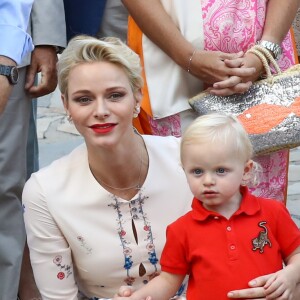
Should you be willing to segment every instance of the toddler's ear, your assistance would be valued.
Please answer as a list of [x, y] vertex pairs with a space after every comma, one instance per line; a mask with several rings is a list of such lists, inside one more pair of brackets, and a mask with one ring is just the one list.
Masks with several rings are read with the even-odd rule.
[[245, 164], [244, 168], [243, 181], [247, 182], [248, 181], [250, 180], [252, 175], [251, 172], [253, 168], [253, 162], [252, 160], [248, 160]]

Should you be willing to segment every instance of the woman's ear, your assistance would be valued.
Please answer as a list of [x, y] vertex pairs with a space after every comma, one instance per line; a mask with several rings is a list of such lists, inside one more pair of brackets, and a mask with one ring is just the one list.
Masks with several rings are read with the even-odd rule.
[[134, 97], [136, 102], [135, 105], [139, 105], [140, 106], [143, 96], [142, 91], [143, 90], [139, 89], [138, 90], [134, 92]]

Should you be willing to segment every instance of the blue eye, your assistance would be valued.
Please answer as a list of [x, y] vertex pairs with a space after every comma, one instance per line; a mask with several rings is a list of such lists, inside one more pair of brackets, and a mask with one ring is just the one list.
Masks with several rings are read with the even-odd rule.
[[224, 174], [226, 172], [225, 168], [218, 168], [216, 172], [220, 174]]
[[194, 175], [202, 175], [203, 173], [204, 172], [200, 169], [194, 169], [193, 172]]

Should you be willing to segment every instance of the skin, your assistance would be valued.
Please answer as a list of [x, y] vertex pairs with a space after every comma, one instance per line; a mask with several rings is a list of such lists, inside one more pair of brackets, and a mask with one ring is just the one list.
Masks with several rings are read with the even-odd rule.
[[247, 180], [253, 165], [251, 160], [245, 161], [244, 158], [232, 154], [234, 150], [229, 147], [218, 147], [218, 143], [204, 142], [206, 143], [192, 143], [184, 145], [182, 152], [182, 162], [189, 186], [194, 196], [202, 202], [204, 207], [208, 210], [217, 212], [229, 219], [234, 212], [239, 208], [241, 199], [240, 188], [243, 180]]
[[[10, 94], [12, 90], [12, 84], [11, 86], [8, 80], [5, 76], [0, 76], [0, 115], [4, 110]], [[11, 66], [16, 66], [16, 64], [13, 60], [9, 58], [4, 56], [0, 56], [0, 64]]]
[[[284, 6], [280, 0], [268, 0], [266, 19], [262, 36], [261, 40], [266, 40], [280, 45], [291, 27], [293, 21], [296, 15], [297, 10], [300, 4], [299, 0], [294, 1], [289, 0], [285, 2]], [[240, 66], [241, 68], [248, 67], [253, 67], [257, 70], [252, 76], [246, 77], [241, 80], [245, 81], [255, 81], [260, 75], [263, 71], [263, 67], [261, 61], [254, 54], [248, 53], [244, 57], [237, 59], [230, 60], [225, 60], [225, 64], [229, 67], [233, 67], [234, 68]], [[213, 90], [212, 92], [219, 95], [222, 90], [226, 93], [230, 91], [227, 89], [230, 85], [229, 80], [224, 80], [226, 81], [216, 83], [213, 87], [218, 90]]]
[[[266, 294], [264, 285], [265, 286], [267, 282], [274, 274], [270, 274], [270, 275], [261, 276], [249, 282], [249, 287], [252, 287], [249, 289], [245, 289], [232, 291], [228, 294], [228, 298], [233, 299], [248, 299], [261, 300], [261, 299], [265, 300], [269, 299]], [[287, 299], [292, 300], [296, 300], [300, 299], [300, 283], [298, 282], [294, 291], [294, 295], [289, 298], [284, 298], [280, 297], [274, 299], [278, 299], [282, 300]], [[125, 293], [128, 293], [127, 289]], [[125, 291], [125, 288], [122, 290]]]
[[[115, 65], [105, 62], [89, 63], [81, 64], [73, 68], [69, 75], [69, 84], [68, 89], [69, 101], [63, 95], [63, 101], [68, 114], [72, 117], [73, 122], [77, 129], [83, 136], [89, 149], [100, 148], [104, 151], [120, 144], [119, 140], [125, 138], [125, 134], [132, 131], [132, 120], [135, 104], [128, 79], [122, 69]], [[113, 124], [112, 134], [105, 135], [94, 133], [90, 126], [100, 123], [109, 123]]]
[[[104, 182], [111, 186], [118, 187], [122, 187], [131, 186], [133, 181], [139, 177], [140, 167], [136, 159], [141, 153], [146, 154], [143, 143], [139, 135], [135, 134], [132, 125], [133, 116], [137, 106], [139, 106], [141, 95], [140, 91], [133, 92], [129, 83], [128, 77], [121, 68], [113, 64], [106, 62], [96, 62], [94, 63], [85, 63], [75, 66], [71, 71], [69, 75], [68, 94], [68, 100], [64, 94], [62, 97], [66, 111], [72, 118], [74, 125], [84, 138], [88, 149], [88, 157], [91, 170], [97, 180], [98, 177], [100, 182]], [[136, 190], [126, 191], [126, 195], [121, 191], [113, 190], [114, 194], [120, 195], [125, 199], [130, 199], [136, 194]], [[144, 159], [144, 164], [142, 167], [142, 181], [146, 177], [147, 169], [147, 159]], [[102, 130], [105, 127], [109, 129], [105, 134]], [[128, 176], [128, 168], [130, 168], [132, 176]], [[110, 190], [107, 186], [103, 186], [108, 190]]]
[[[32, 54], [31, 60], [31, 64], [27, 68], [25, 89], [26, 89], [32, 98], [40, 97], [48, 94], [54, 91], [57, 85], [57, 74], [56, 70], [57, 56], [55, 47], [44, 45], [36, 46]], [[35, 80], [38, 73], [41, 73], [41, 81], [35, 87]]]
[[[190, 70], [192, 75], [209, 84], [215, 84], [210, 92], [219, 95], [228, 95], [245, 92], [259, 76], [262, 70], [262, 65], [259, 59], [252, 54], [243, 55], [243, 53], [235, 54], [228, 54], [220, 52], [206, 51], [197, 51], [193, 57]], [[165, 11], [160, 0], [147, 1], [139, 0], [121, 0], [139, 26], [144, 33], [160, 48], [181, 67], [186, 70], [188, 64], [188, 60], [191, 56], [194, 50], [194, 46], [183, 37], [170, 17]], [[299, 0], [286, 0], [284, 7], [281, 0], [269, 0], [268, 5], [265, 25], [262, 39], [280, 44], [290, 28], [300, 2]]]

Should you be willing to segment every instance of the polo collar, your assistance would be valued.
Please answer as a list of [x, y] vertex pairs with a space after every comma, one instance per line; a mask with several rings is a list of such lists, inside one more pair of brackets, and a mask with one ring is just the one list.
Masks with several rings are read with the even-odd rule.
[[[242, 198], [240, 208], [234, 213], [232, 217], [242, 214], [251, 215], [253, 215], [259, 211], [261, 207], [257, 197], [256, 197], [249, 192], [247, 187], [241, 185], [240, 189], [241, 195], [242, 193]], [[215, 218], [213, 219], [222, 217], [219, 213], [207, 210], [207, 209], [203, 207], [202, 202], [196, 198], [194, 198], [192, 202], [192, 215], [193, 219], [200, 221], [205, 221], [206, 219]]]

